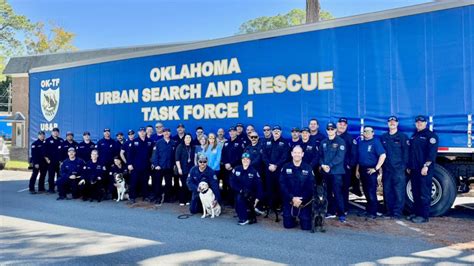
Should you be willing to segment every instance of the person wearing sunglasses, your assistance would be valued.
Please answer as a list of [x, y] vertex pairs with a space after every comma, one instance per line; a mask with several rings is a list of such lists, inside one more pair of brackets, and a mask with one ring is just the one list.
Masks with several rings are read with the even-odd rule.
[[320, 177], [315, 173], [320, 171], [319, 170], [319, 147], [310, 141], [310, 130], [308, 127], [304, 127], [301, 131], [301, 143], [300, 145], [303, 150], [304, 154], [303, 157], [303, 161], [311, 166], [315, 175], [315, 176]]
[[291, 130], [291, 140], [289, 142], [290, 148], [293, 149], [296, 145], [301, 146], [300, 129], [297, 127], [293, 127]]
[[269, 125], [265, 125], [263, 128], [263, 136], [264, 136], [261, 140], [262, 142], [271, 141], [272, 137], [272, 133], [271, 128]]
[[192, 192], [190, 207], [190, 211], [193, 215], [202, 211], [202, 205], [200, 200], [199, 195], [198, 187], [200, 182], [207, 182], [215, 195], [217, 202], [221, 203], [221, 199], [217, 177], [212, 169], [208, 165], [208, 159], [206, 155], [201, 152], [198, 156], [198, 165], [191, 168], [187, 178], [186, 182], [188, 189]]
[[375, 133], [373, 127], [369, 126], [365, 126], [363, 132], [363, 139], [358, 142], [358, 163], [356, 169], [356, 177], [361, 180], [365, 197], [367, 201], [366, 210], [366, 220], [371, 219], [375, 219], [377, 216], [378, 202], [376, 193], [378, 184], [377, 179], [386, 157], [385, 149], [383, 147], [379, 139], [374, 137]]
[[199, 146], [200, 144], [200, 139], [203, 134], [204, 136], [204, 130], [202, 126], [198, 126], [195, 131], [196, 137], [197, 138], [193, 139], [192, 144], [194, 146]]
[[327, 185], [328, 207], [326, 218], [334, 218], [338, 216], [340, 222], [344, 223], [346, 220], [343, 192], [343, 176], [345, 173], [344, 164], [344, 160], [346, 149], [344, 140], [336, 135], [336, 126], [333, 122], [329, 122], [326, 127], [326, 132], [329, 137], [321, 142], [320, 151], [320, 159], [321, 171], [324, 179]]

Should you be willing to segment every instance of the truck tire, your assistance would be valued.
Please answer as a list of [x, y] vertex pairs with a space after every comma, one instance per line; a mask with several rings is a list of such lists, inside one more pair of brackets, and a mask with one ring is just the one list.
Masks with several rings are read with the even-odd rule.
[[5, 166], [5, 164], [4, 163], [0, 163], [0, 170], [3, 170]]
[[[442, 216], [450, 209], [454, 202], [457, 192], [456, 184], [452, 176], [445, 168], [440, 165], [436, 164], [434, 170], [434, 174], [432, 184], [432, 195], [430, 211], [430, 216]], [[413, 201], [413, 197], [411, 189], [411, 181], [412, 180], [408, 179], [406, 190], [406, 208], [411, 212], [413, 209], [414, 202]]]

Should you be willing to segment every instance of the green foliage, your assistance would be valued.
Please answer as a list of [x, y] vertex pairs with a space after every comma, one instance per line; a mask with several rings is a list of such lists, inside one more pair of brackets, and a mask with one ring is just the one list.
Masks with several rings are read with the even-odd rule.
[[[304, 24], [306, 20], [306, 12], [301, 9], [294, 9], [283, 15], [279, 14], [278, 15], [269, 17], [265, 16], [260, 17], [244, 22], [239, 28], [239, 34], [261, 32], [289, 27], [292, 26]], [[326, 20], [334, 18], [329, 12], [325, 11], [321, 11], [320, 16], [321, 20]]]

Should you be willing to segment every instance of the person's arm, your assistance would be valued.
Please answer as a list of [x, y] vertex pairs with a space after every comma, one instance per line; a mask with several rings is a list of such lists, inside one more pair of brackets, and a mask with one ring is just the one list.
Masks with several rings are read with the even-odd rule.
[[409, 153], [408, 138], [405, 134], [401, 133], [401, 142], [402, 140], [401, 146], [402, 152], [401, 157], [402, 155], [402, 161], [404, 165], [404, 167], [407, 167], [408, 165], [409, 157]]
[[264, 195], [263, 192], [263, 186], [261, 178], [257, 171], [256, 170], [257, 179], [256, 177], [254, 181], [256, 184], [256, 197], [258, 200], [262, 200]]
[[382, 144], [381, 143], [377, 138], [375, 141], [375, 147], [377, 155], [379, 156], [377, 164], [375, 167], [375, 170], [378, 171], [380, 170], [386, 158], [386, 154], [385, 149], [384, 149]]
[[437, 135], [433, 133], [429, 140], [427, 160], [424, 165], [430, 167], [436, 160], [438, 148], [438, 137]]
[[193, 178], [191, 177], [192, 169], [188, 175], [186, 182], [187, 186], [190, 191], [194, 193], [198, 191], [197, 190], [198, 187], [194, 182]]
[[235, 174], [235, 169], [233, 169], [229, 179], [230, 186], [234, 192], [238, 194], [242, 188], [240, 183], [239, 180], [239, 176], [238, 178]]

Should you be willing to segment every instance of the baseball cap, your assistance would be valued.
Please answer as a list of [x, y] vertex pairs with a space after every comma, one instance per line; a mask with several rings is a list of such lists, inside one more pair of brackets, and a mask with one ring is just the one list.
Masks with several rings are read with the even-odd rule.
[[177, 125], [177, 128], [181, 128], [179, 127], [184, 128], [185, 128], [184, 124], [181, 123]]
[[83, 136], [88, 135], [90, 136], [90, 132], [89, 131], [85, 131], [83, 134]]
[[310, 132], [310, 129], [307, 127], [303, 127], [301, 130], [301, 132], [306, 132], [304, 131], [309, 132]]
[[425, 116], [421, 115], [420, 115], [415, 118], [415, 122], [422, 121], [422, 122], [426, 122], [427, 120]]
[[71, 147], [69, 149], [68, 147], [68, 152], [71, 151], [76, 151], [75, 148]]
[[276, 126], [273, 126], [272, 130], [280, 130], [281, 132], [281, 127], [278, 125], [274, 125]]
[[336, 127], [336, 125], [332, 122], [328, 122], [330, 123], [327, 123], [326, 129], [335, 129]]
[[55, 127], [55, 129], [54, 127], [52, 131], [55, 132], [53, 131], [59, 132], [60, 131], [59, 128]]
[[232, 126], [233, 127], [230, 127], [228, 131], [236, 131], [236, 128]]
[[128, 135], [132, 135], [135, 134], [134, 130], [130, 129], [129, 131], [128, 129]]
[[146, 131], [145, 127], [141, 127], [140, 126], [139, 131]]
[[110, 128], [106, 128], [102, 131], [105, 132], [110, 132], [111, 131]]
[[293, 127], [291, 130], [291, 132], [300, 132], [300, 129], [297, 127]]
[[340, 117], [342, 118], [339, 118], [338, 122], [343, 122], [347, 124], [348, 123], [348, 119], [344, 117]]
[[398, 118], [395, 116], [390, 116], [387, 120], [388, 122], [393, 121], [394, 121], [398, 122]]
[[122, 137], [124, 135], [123, 132], [119, 132], [115, 135], [117, 136], [121, 135]]
[[203, 153], [199, 153], [198, 156], [198, 161], [207, 161], [207, 156]]
[[237, 122], [236, 127], [244, 127], [243, 123], [238, 123]]
[[38, 135], [45, 135], [45, 132], [44, 131], [40, 131], [39, 130]]
[[73, 136], [74, 136], [73, 132], [71, 131], [67, 131], [66, 136], [70, 135]]
[[170, 129], [168, 127], [164, 127], [163, 130], [163, 132], [170, 132]]
[[241, 158], [244, 159], [242, 158], [246, 158], [250, 159], [250, 154], [246, 152], [242, 154]]

